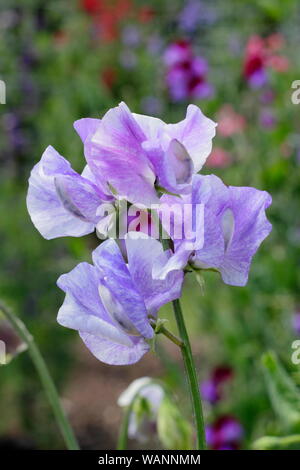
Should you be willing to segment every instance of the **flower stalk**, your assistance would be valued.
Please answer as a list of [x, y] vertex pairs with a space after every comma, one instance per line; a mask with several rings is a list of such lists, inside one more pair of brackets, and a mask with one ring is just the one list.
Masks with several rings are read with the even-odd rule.
[[186, 328], [179, 298], [172, 302], [174, 313], [182, 343], [181, 350], [190, 392], [193, 407], [197, 438], [197, 450], [202, 450], [206, 448], [205, 431], [201, 397], [198, 379], [188, 334]]
[[33, 337], [28, 330], [23, 322], [8, 309], [4, 305], [0, 304], [0, 310], [19, 335], [27, 346], [30, 356], [39, 376], [45, 392], [53, 411], [55, 418], [65, 442], [66, 446], [68, 450], [80, 450], [75, 436], [63, 409], [54, 383], [47, 366]]

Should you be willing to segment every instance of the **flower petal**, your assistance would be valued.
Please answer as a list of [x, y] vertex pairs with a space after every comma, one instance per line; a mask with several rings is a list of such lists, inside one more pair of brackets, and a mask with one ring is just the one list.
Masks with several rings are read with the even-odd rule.
[[128, 257], [128, 268], [132, 277], [135, 287], [139, 291], [145, 302], [148, 313], [155, 315], [162, 305], [180, 297], [183, 279], [183, 272], [179, 271], [170, 273], [164, 280], [153, 279], [152, 272], [155, 260], [160, 257], [162, 263], [166, 263], [170, 256], [170, 252], [164, 252], [161, 244], [159, 241], [145, 235], [141, 237], [136, 237], [136, 233], [133, 234], [135, 238], [131, 238], [132, 233], [128, 233], [126, 240], [126, 245]]
[[271, 231], [271, 226], [264, 212], [271, 203], [271, 196], [266, 192], [248, 187], [228, 187], [217, 177], [213, 175], [204, 176], [196, 175], [193, 181], [193, 202], [203, 202], [205, 206], [205, 241], [203, 249], [196, 252], [191, 258], [191, 262], [202, 269], [214, 268], [219, 270], [224, 282], [231, 285], [242, 286], [247, 283], [248, 273], [252, 258], [261, 243]]
[[132, 324], [140, 334], [146, 338], [153, 338], [153, 330], [149, 323], [147, 310], [143, 299], [133, 282], [127, 267], [117, 243], [113, 240], [107, 240], [98, 247], [93, 253], [93, 260], [95, 265], [100, 270], [103, 284], [110, 291], [112, 296], [122, 309], [124, 318]]
[[131, 346], [132, 343], [128, 335], [119, 328], [116, 327], [102, 304], [98, 291], [98, 285], [100, 281], [100, 276], [96, 268], [86, 263], [80, 263], [70, 272], [61, 276], [56, 283], [66, 294], [64, 302], [58, 313], [57, 322], [63, 326], [77, 330], [83, 333], [87, 333], [120, 344]]
[[[55, 178], [60, 177], [66, 177], [73, 187], [73, 190], [80, 192], [84, 181], [71, 167], [69, 163], [52, 147], [48, 147], [43, 154], [39, 163], [34, 166], [29, 181], [29, 188], [27, 198], [27, 208], [33, 223], [37, 229], [46, 239], [50, 239], [63, 236], [75, 236], [79, 237], [92, 232], [95, 228], [95, 224], [89, 220], [78, 217], [75, 210], [68, 210], [62, 202], [55, 185]], [[83, 198], [85, 207], [89, 202]], [[84, 183], [86, 187], [89, 183]]]
[[97, 359], [111, 365], [126, 365], [133, 364], [140, 360], [143, 355], [151, 349], [142, 337], [137, 338], [132, 336], [132, 346], [127, 346], [115, 343], [87, 333], [80, 333], [80, 336], [88, 348]]
[[193, 105], [188, 105], [186, 117], [183, 121], [176, 124], [171, 124], [167, 125], [167, 131], [172, 139], [177, 139], [186, 149], [193, 161], [195, 170], [196, 173], [201, 169], [211, 151], [212, 145], [212, 140], [215, 135], [215, 131], [216, 123], [205, 116], [197, 106]]
[[234, 217], [234, 231], [231, 239], [226, 249], [224, 259], [220, 268], [220, 271], [224, 282], [233, 285], [242, 286], [246, 284], [248, 279], [248, 274], [253, 257], [263, 240], [268, 236], [272, 229], [272, 226], [266, 217], [265, 211], [270, 205], [272, 201], [271, 197], [267, 192], [258, 190], [250, 187], [229, 187], [231, 199], [230, 207]]
[[87, 161], [92, 171], [98, 178], [107, 182], [116, 190], [119, 196], [127, 198], [130, 202], [144, 204], [148, 206], [158, 201], [154, 187], [155, 175], [151, 167], [146, 155], [140, 144], [145, 140], [145, 135], [131, 114], [125, 103], [121, 103], [119, 106], [108, 111], [103, 118], [94, 135], [86, 140], [85, 147], [85, 153]]
[[88, 118], [83, 118], [74, 122], [73, 126], [76, 131], [84, 144], [86, 140], [90, 135], [91, 135], [95, 133], [98, 126], [100, 125], [101, 121], [100, 119]]

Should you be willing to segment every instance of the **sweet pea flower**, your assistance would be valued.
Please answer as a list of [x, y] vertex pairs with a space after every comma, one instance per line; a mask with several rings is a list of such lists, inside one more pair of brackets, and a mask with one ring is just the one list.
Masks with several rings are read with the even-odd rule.
[[94, 356], [103, 362], [113, 365], [135, 364], [150, 348], [147, 341], [154, 337], [153, 329], [148, 316], [155, 317], [159, 308], [166, 303], [180, 297], [183, 276], [181, 272], [172, 273], [163, 281], [152, 279], [153, 260], [157, 257], [162, 256], [167, 260], [171, 253], [164, 252], [161, 244], [156, 240], [146, 236], [134, 239], [132, 233], [127, 236], [126, 244], [128, 263], [126, 263], [117, 244], [114, 240], [108, 240], [104, 242], [92, 253], [93, 265], [83, 262], [78, 265], [70, 272], [61, 276], [56, 283], [66, 294], [64, 302], [58, 313], [58, 324], [78, 331], [83, 341]]
[[216, 420], [212, 425], [206, 427], [206, 437], [208, 446], [215, 450], [233, 450], [238, 449], [242, 440], [244, 433], [243, 427], [240, 423], [235, 417], [228, 415], [223, 415]]
[[155, 184], [162, 187], [171, 192], [184, 193], [189, 191], [192, 174], [198, 172], [205, 162], [211, 150], [216, 124], [204, 116], [198, 107], [189, 104], [185, 119], [176, 124], [167, 124], [158, 118], [132, 113], [123, 101], [119, 106], [108, 111], [97, 124], [89, 119], [82, 119], [74, 123], [75, 128], [83, 140], [87, 162], [97, 181], [101, 182], [102, 187], [108, 183], [120, 196], [124, 197], [131, 203], [143, 204], [148, 207], [159, 201], [155, 189]]
[[260, 123], [262, 126], [263, 127], [268, 130], [272, 129], [276, 126], [277, 122], [277, 119], [274, 113], [271, 109], [265, 108], [261, 110], [259, 118]]
[[156, 424], [158, 411], [165, 394], [163, 387], [156, 383], [149, 377], [143, 377], [133, 381], [125, 391], [123, 391], [118, 400], [118, 405], [122, 407], [127, 407], [131, 404], [133, 400], [136, 402], [129, 417], [128, 435], [131, 439], [135, 439], [143, 443], [148, 441], [150, 437], [152, 437], [156, 430]]
[[262, 86], [266, 83], [268, 79], [265, 66], [266, 56], [264, 41], [261, 37], [255, 35], [250, 38], [247, 44], [244, 64], [244, 68], [243, 72], [244, 76], [250, 85], [254, 88], [258, 88]]
[[[174, 241], [175, 252], [164, 266], [158, 259], [153, 270], [154, 277], [162, 279], [171, 271], [184, 268], [188, 262], [196, 269], [210, 269], [219, 271], [224, 282], [229, 285], [244, 286], [247, 282], [252, 258], [263, 241], [271, 231], [271, 225], [265, 216], [265, 210], [271, 205], [271, 197], [267, 192], [248, 187], [242, 187], [226, 186], [216, 175], [194, 175], [192, 186], [192, 194], [182, 197], [182, 210], [184, 210], [184, 204], [192, 204], [195, 212], [201, 203], [204, 207], [204, 214], [202, 227], [204, 234], [203, 246], [198, 249], [191, 249], [191, 240], [179, 239]], [[160, 200], [171, 207], [175, 202], [178, 206], [179, 199], [165, 194]], [[201, 230], [200, 224], [195, 230]]]
[[251, 36], [248, 41], [246, 48], [243, 73], [250, 86], [257, 88], [264, 86], [268, 81], [268, 76], [267, 69], [271, 68], [277, 72], [284, 72], [288, 70], [289, 66], [289, 61], [285, 56], [277, 54], [277, 50], [282, 48], [284, 44], [284, 38], [280, 35], [274, 34], [266, 38], [263, 38], [257, 35]]
[[221, 136], [225, 137], [229, 137], [238, 133], [242, 133], [246, 126], [246, 122], [245, 117], [239, 114], [233, 109], [231, 105], [225, 104], [220, 110], [217, 115], [218, 121], [218, 132]]
[[233, 375], [233, 369], [227, 366], [219, 366], [214, 368], [209, 378], [201, 383], [201, 392], [202, 398], [212, 404], [212, 405], [218, 402], [222, 397], [222, 385], [226, 382], [231, 379]]
[[300, 311], [297, 311], [294, 315], [292, 319], [292, 324], [294, 332], [298, 335], [300, 335]]
[[211, 96], [213, 92], [213, 87], [207, 80], [208, 65], [205, 59], [201, 57], [195, 56], [191, 44], [185, 40], [179, 40], [169, 45], [164, 54], [164, 61], [167, 68], [166, 73], [166, 81], [171, 96], [174, 101], [181, 101], [191, 98], [198, 99], [207, 98]]
[[87, 164], [81, 176], [75, 172], [67, 161], [52, 147], [48, 147], [31, 172], [27, 201], [27, 208], [34, 225], [47, 240], [62, 236], [80, 236], [93, 232], [100, 219], [98, 208], [104, 202], [113, 202], [115, 198], [126, 198], [130, 203], [144, 204], [147, 208], [153, 203], [159, 203], [155, 183], [171, 192], [180, 193], [189, 192], [192, 174], [199, 171], [210, 153], [215, 132], [215, 123], [204, 116], [198, 107], [191, 105], [187, 108], [187, 114], [185, 119], [176, 124], [166, 124], [158, 118], [131, 113], [124, 102], [106, 113], [102, 120], [89, 118], [81, 119], [75, 122], [74, 126], [84, 145]]
[[40, 162], [35, 165], [31, 173], [27, 198], [27, 207], [33, 223], [42, 236], [47, 239], [51, 239], [63, 236], [81, 236], [93, 232], [100, 218], [97, 214], [97, 210], [100, 204], [108, 200], [113, 200], [95, 181], [88, 166], [86, 166], [81, 176], [73, 170], [68, 161], [63, 158], [53, 147], [49, 146], [43, 154]]

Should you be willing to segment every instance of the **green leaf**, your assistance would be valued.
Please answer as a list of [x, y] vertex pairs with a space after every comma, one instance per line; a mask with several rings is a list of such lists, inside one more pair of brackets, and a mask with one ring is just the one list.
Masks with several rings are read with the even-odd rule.
[[278, 416], [287, 429], [296, 431], [300, 431], [300, 393], [296, 385], [279, 362], [277, 357], [274, 352], [269, 352], [263, 356], [262, 361], [269, 394], [273, 407]]
[[175, 403], [166, 395], [161, 404], [158, 412], [157, 427], [159, 439], [165, 448], [175, 450], [188, 450], [192, 448], [192, 429], [188, 421], [183, 417]]
[[300, 434], [296, 434], [298, 435], [293, 435], [281, 437], [273, 436], [265, 436], [260, 438], [253, 443], [251, 447], [256, 450], [283, 450], [294, 449], [292, 450], [300, 449]]

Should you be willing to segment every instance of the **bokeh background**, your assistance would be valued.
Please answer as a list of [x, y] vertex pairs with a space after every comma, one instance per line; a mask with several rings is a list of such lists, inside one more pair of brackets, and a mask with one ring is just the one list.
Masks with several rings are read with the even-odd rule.
[[[82, 117], [101, 117], [106, 110], [124, 100], [133, 111], [157, 116], [170, 123], [184, 118], [187, 104], [194, 102], [207, 115], [219, 123], [213, 151], [204, 169], [205, 173], [217, 173], [228, 185], [251, 185], [270, 192], [274, 200], [268, 214], [273, 226], [273, 232], [254, 259], [248, 285], [242, 289], [224, 285], [217, 274], [207, 273], [200, 284], [193, 278], [187, 278], [183, 303], [204, 393], [206, 422], [216, 426], [226, 416], [237, 421], [243, 430], [234, 446], [247, 450], [255, 439], [266, 434], [283, 434], [281, 423], [271, 405], [262, 371], [261, 355], [270, 349], [275, 350], [294, 381], [300, 385], [300, 369], [291, 362], [291, 343], [300, 336], [299, 306], [300, 202], [300, 139], [299, 118], [300, 106], [292, 103], [292, 82], [300, 78], [300, 6], [298, 0], [226, 0], [163, 0], [47, 0], [0, 0], [0, 79], [5, 81], [7, 89], [6, 104], [0, 104], [0, 252], [0, 297], [25, 321], [43, 352], [81, 445], [84, 449], [106, 449], [115, 447], [121, 412], [116, 403], [119, 395], [134, 378], [145, 376], [161, 377], [169, 384], [187, 417], [190, 413], [180, 356], [176, 348], [160, 340], [160, 355], [147, 354], [136, 366], [111, 367], [98, 362], [83, 345], [75, 332], [60, 327], [56, 322], [56, 315], [64, 295], [56, 286], [56, 278], [82, 261], [90, 261], [90, 252], [99, 243], [94, 235], [78, 239], [44, 240], [33, 226], [26, 210], [27, 182], [31, 169], [49, 143], [70, 160], [75, 170], [81, 171], [84, 165], [82, 144], [72, 127], [73, 121]], [[28, 355], [24, 351], [0, 369], [0, 447], [47, 449], [63, 448], [62, 441]], [[222, 374], [222, 386], [216, 398], [208, 385]], [[161, 315], [170, 318], [170, 327], [175, 329], [168, 306]], [[178, 50], [188, 52], [189, 59], [179, 60]], [[144, 447], [159, 448], [159, 443], [154, 439]], [[134, 440], [129, 446], [137, 448], [141, 445]], [[170, 59], [170, 51], [175, 54], [175, 64]]]

